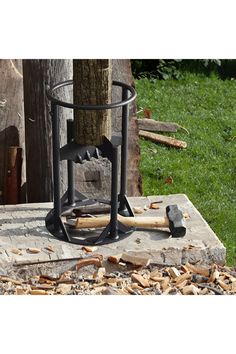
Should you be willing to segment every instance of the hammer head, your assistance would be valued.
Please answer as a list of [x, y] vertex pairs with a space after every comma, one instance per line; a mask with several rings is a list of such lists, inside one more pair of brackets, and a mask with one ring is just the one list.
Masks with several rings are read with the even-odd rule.
[[170, 205], [166, 207], [166, 214], [169, 221], [169, 227], [172, 237], [183, 237], [186, 233], [186, 227], [184, 218], [183, 214], [178, 205]]

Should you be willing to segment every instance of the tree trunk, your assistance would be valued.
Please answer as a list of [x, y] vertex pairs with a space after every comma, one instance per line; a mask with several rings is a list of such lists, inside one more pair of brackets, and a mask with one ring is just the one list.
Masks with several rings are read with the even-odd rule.
[[0, 60], [0, 75], [1, 79], [0, 84], [0, 195], [0, 202], [6, 203], [7, 198], [5, 181], [6, 183], [7, 175], [8, 152], [10, 146], [20, 146], [23, 150], [23, 162], [21, 176], [21, 200], [23, 203], [24, 199], [23, 186], [25, 182], [24, 146], [25, 147], [24, 141], [25, 137], [24, 132], [24, 120], [23, 97], [22, 60]]
[[[72, 78], [72, 60], [64, 60], [58, 59], [56, 60], [23, 60], [24, 86], [25, 121], [26, 141], [27, 184], [27, 190], [28, 202], [41, 202], [52, 201], [53, 190], [52, 179], [52, 132], [50, 114], [50, 103], [46, 96], [46, 88], [61, 81], [67, 80]], [[65, 130], [66, 119], [72, 117], [71, 110], [60, 108], [59, 112], [61, 132], [60, 141], [61, 145], [66, 144], [66, 128]], [[65, 167], [65, 162], [61, 166], [61, 189], [65, 192], [65, 183], [67, 183], [67, 179]], [[70, 99], [71, 91], [67, 88], [60, 90], [60, 99], [67, 101]], [[61, 115], [63, 109], [63, 117]]]
[[[78, 166], [75, 170], [75, 176], [76, 186], [79, 191], [91, 198], [110, 198], [111, 182], [111, 167], [109, 161], [103, 157], [98, 160], [90, 161]], [[130, 196], [138, 196], [142, 194], [142, 186], [141, 177], [139, 171], [140, 150], [139, 145], [138, 129], [136, 120], [131, 118], [129, 122], [128, 162], [128, 179], [127, 194]], [[116, 60], [115, 58], [112, 62], [112, 80], [120, 81], [133, 86], [133, 76], [132, 76], [130, 60]], [[117, 133], [121, 132], [122, 112], [122, 108], [112, 109], [112, 132]], [[119, 88], [113, 87], [112, 92], [112, 102], [121, 101], [121, 89]], [[134, 117], [136, 112], [136, 104], [134, 102], [129, 105], [130, 117]]]
[[[108, 59], [90, 59], [86, 60], [73, 60], [74, 104], [89, 105], [103, 105], [111, 102], [111, 61]], [[82, 111], [74, 110], [74, 136], [75, 140], [78, 144], [89, 145], [101, 145], [103, 142], [103, 137], [106, 136], [109, 140], [111, 137], [111, 110], [87, 111]]]
[[[130, 117], [129, 122], [128, 147], [128, 169], [127, 176], [128, 180], [127, 187], [127, 196], [140, 196], [142, 193], [142, 181], [141, 176], [139, 171], [140, 153], [138, 130], [137, 122], [135, 118], [136, 112], [136, 103], [134, 100], [129, 106]], [[131, 69], [131, 65], [130, 60], [126, 59], [112, 59], [112, 79], [126, 83], [129, 85], [134, 86], [134, 81]], [[112, 125], [112, 131], [117, 132], [121, 132], [121, 116], [122, 112], [120, 108], [113, 110]], [[113, 96], [112, 98], [114, 102], [118, 101], [121, 99], [119, 90], [117, 89], [113, 90]]]

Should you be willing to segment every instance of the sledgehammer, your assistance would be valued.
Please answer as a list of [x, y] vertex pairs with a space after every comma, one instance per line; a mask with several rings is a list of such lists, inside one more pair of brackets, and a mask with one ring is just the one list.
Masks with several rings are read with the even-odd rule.
[[[150, 229], [155, 228], [165, 227], [169, 228], [171, 233], [172, 237], [182, 237], [186, 234], [185, 217], [180, 209], [178, 205], [170, 205], [166, 207], [166, 217], [125, 217], [118, 214], [118, 220], [122, 223], [127, 226], [138, 228], [146, 228]], [[76, 229], [87, 228], [99, 228], [107, 226], [110, 221], [110, 216], [103, 216], [99, 217], [92, 218], [84, 217], [77, 218], [75, 226]]]

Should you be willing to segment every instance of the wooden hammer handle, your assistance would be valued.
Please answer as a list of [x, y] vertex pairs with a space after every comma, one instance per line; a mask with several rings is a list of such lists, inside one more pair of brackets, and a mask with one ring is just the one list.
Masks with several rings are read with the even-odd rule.
[[[120, 215], [118, 215], [118, 220], [127, 226], [141, 228], [152, 228], [165, 227], [169, 227], [169, 221], [167, 217], [124, 217]], [[99, 228], [107, 226], [107, 225], [110, 221], [110, 216], [101, 216], [103, 217], [91, 218], [86, 218], [88, 217], [82, 218], [77, 218], [76, 221], [75, 227], [76, 229], [85, 228]]]

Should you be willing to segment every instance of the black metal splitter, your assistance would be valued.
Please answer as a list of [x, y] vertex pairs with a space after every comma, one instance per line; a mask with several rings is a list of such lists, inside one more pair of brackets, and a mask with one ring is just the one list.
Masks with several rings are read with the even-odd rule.
[[[53, 163], [54, 207], [48, 214], [45, 221], [47, 229], [56, 237], [62, 240], [82, 245], [99, 245], [114, 242], [125, 238], [134, 231], [134, 227], [127, 227], [118, 220], [118, 213], [124, 216], [134, 216], [133, 211], [126, 196], [127, 184], [128, 128], [128, 120], [129, 114], [128, 105], [136, 98], [136, 92], [132, 87], [121, 82], [113, 81], [113, 86], [120, 86], [122, 89], [122, 99], [120, 102], [103, 105], [87, 105], [81, 106], [66, 102], [61, 101], [54, 97], [54, 92], [59, 88], [73, 84], [72, 79], [64, 82], [57, 84], [47, 91], [47, 95], [51, 103], [52, 132], [53, 152]], [[59, 135], [59, 129], [58, 106], [81, 110], [99, 110], [112, 109], [122, 107], [122, 129], [121, 134], [112, 136], [111, 141], [104, 137], [102, 146], [90, 146], [80, 145], [75, 142], [73, 138], [73, 120], [67, 120], [67, 144], [60, 148]], [[108, 158], [112, 166], [111, 191], [111, 200], [89, 199], [74, 188], [74, 163], [81, 164], [94, 158], [99, 158], [100, 156]], [[97, 231], [88, 231], [74, 230], [70, 227], [66, 227], [62, 219], [63, 214], [70, 209], [85, 205], [90, 205], [98, 202], [111, 205], [110, 218], [109, 224], [105, 227], [101, 233], [97, 235]], [[67, 166], [68, 184], [66, 193], [61, 197], [60, 194], [60, 161], [67, 160]], [[121, 145], [121, 162], [120, 185], [120, 192], [118, 195], [118, 149]]]

